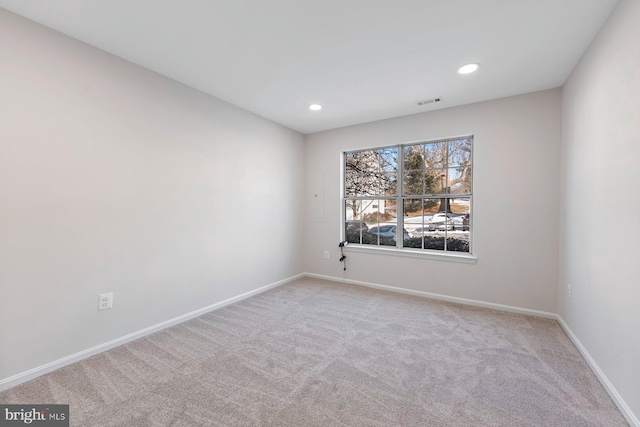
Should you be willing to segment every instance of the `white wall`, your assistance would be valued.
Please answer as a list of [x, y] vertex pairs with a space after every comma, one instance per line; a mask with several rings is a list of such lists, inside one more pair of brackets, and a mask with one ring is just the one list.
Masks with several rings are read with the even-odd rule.
[[[305, 138], [306, 176], [305, 271], [313, 273], [513, 306], [555, 313], [557, 309], [559, 168], [561, 125], [561, 90], [546, 91], [371, 123], [309, 135]], [[342, 271], [337, 245], [340, 239], [340, 172], [342, 151], [454, 136], [474, 134], [474, 163], [473, 242], [477, 263], [472, 265], [441, 261], [349, 252], [347, 272]], [[323, 260], [324, 250], [331, 250], [331, 260]]]
[[[640, 2], [636, 0], [622, 0], [572, 74], [563, 89], [563, 147], [562, 151], [563, 213], [561, 241], [561, 267], [559, 285], [559, 313], [636, 416], [640, 415], [640, 249], [640, 24]], [[567, 298], [566, 283], [572, 284], [571, 298]]]
[[[301, 239], [303, 136], [297, 133], [0, 9], [0, 238], [0, 380], [113, 339], [302, 272]], [[97, 312], [98, 293], [115, 292], [113, 310]]]

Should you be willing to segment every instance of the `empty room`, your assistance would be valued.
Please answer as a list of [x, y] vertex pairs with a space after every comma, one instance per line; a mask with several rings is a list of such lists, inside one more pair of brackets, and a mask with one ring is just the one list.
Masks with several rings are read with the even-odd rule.
[[640, 0], [474, 0], [244, 1], [0, 0], [0, 426], [640, 426], [640, 220]]

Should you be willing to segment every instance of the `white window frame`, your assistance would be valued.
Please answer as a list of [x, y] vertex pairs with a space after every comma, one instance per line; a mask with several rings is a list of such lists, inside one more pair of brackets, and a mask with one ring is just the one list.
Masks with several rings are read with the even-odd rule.
[[[475, 140], [473, 135], [458, 136], [402, 143], [386, 146], [346, 150], [341, 153], [341, 220], [340, 232], [341, 240], [346, 240], [346, 201], [351, 200], [392, 200], [396, 201], [397, 230], [404, 230], [404, 199], [452, 199], [456, 198], [454, 194], [448, 193], [443, 189], [444, 193], [416, 195], [404, 195], [404, 148], [409, 146], [441, 142], [445, 142], [467, 138], [471, 139], [471, 161], [472, 177], [475, 175], [474, 153], [475, 147]], [[397, 194], [393, 196], [372, 196], [362, 197], [354, 196], [346, 197], [346, 155], [354, 152], [383, 150], [393, 148], [398, 149], [397, 170]], [[403, 247], [403, 238], [396, 239], [396, 246], [391, 246], [351, 243], [345, 247], [345, 250], [372, 254], [431, 259], [467, 263], [475, 263], [477, 259], [473, 252], [474, 234], [473, 218], [474, 178], [471, 179], [471, 192], [460, 197], [470, 199], [469, 238], [469, 252], [452, 251], [431, 249], [423, 249]], [[444, 167], [449, 168], [448, 162]]]

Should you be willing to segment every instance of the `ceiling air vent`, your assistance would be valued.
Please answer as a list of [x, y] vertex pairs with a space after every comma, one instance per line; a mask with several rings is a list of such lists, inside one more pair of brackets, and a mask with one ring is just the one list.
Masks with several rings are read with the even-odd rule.
[[441, 97], [438, 97], [434, 98], [425, 100], [417, 101], [416, 104], [418, 106], [422, 106], [435, 103], [441, 102]]

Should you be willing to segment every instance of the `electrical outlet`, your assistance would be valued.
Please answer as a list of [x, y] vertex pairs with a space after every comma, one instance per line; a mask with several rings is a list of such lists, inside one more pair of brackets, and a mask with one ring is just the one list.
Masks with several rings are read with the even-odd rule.
[[330, 257], [330, 252], [328, 251], [324, 251], [324, 259], [329, 259]]
[[571, 299], [571, 291], [572, 285], [569, 283], [567, 283], [567, 298], [570, 299]]
[[105, 293], [99, 295], [99, 305], [98, 310], [102, 310], [111, 309], [113, 305], [113, 293]]

